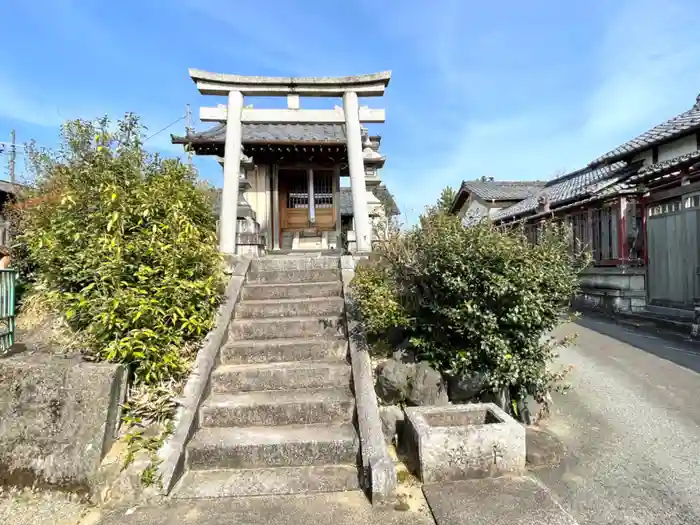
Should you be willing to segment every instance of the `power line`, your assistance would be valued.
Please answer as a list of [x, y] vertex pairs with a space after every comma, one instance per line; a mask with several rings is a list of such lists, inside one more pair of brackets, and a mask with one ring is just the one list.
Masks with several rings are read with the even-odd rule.
[[185, 119], [186, 119], [186, 115], [183, 115], [162, 129], [152, 135], [148, 137], [143, 141], [144, 143], [149, 140], [163, 132], [177, 123]]

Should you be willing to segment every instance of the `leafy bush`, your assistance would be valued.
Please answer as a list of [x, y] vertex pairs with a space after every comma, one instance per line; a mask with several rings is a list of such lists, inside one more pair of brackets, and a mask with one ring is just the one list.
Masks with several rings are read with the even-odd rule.
[[34, 187], [14, 211], [20, 230], [13, 252], [14, 260], [26, 279], [33, 281], [34, 293], [43, 295], [58, 311], [63, 312], [71, 328], [86, 335], [90, 343], [89, 353], [96, 358], [130, 365], [135, 384], [154, 384], [183, 378], [198, 340], [210, 329], [222, 289], [221, 261], [216, 246], [216, 227], [209, 192], [199, 184], [192, 169], [178, 161], [147, 154], [142, 146], [141, 128], [136, 117], [129, 114], [112, 131], [107, 118], [97, 122], [71, 121], [62, 128], [62, 147], [57, 153], [33, 150], [32, 159], [36, 178]]
[[395, 283], [391, 281], [391, 276], [386, 267], [376, 263], [365, 263], [358, 266], [352, 284], [358, 307], [363, 316], [365, 331], [369, 337], [380, 337], [395, 328], [401, 328], [407, 326], [409, 322], [406, 313], [395, 292]]
[[578, 273], [588, 263], [584, 256], [572, 253], [570, 235], [564, 228], [551, 224], [544, 226], [537, 244], [531, 246], [521, 231], [509, 231], [497, 228], [485, 222], [471, 228], [464, 228], [458, 218], [434, 208], [421, 217], [420, 224], [379, 247], [379, 262], [370, 267], [359, 266], [356, 280], [352, 284], [359, 308], [370, 331], [381, 332], [393, 324], [409, 333], [418, 357], [428, 361], [443, 374], [456, 376], [480, 373], [493, 391], [508, 390], [513, 399], [523, 399], [528, 393], [542, 400], [563, 375], [548, 369], [554, 355], [552, 346], [542, 342], [541, 337], [559, 323], [578, 287]]

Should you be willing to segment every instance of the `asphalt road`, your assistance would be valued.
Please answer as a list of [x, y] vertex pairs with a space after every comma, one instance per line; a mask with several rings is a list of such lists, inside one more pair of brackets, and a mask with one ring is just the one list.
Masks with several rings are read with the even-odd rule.
[[582, 524], [652, 525], [700, 524], [700, 345], [666, 337], [661, 333], [650, 333], [598, 319], [584, 319], [557, 329], [557, 334], [578, 333], [576, 344], [560, 352], [560, 363], [574, 367], [568, 379], [572, 387], [566, 395], [555, 395], [555, 409], [547, 426], [567, 447], [566, 459], [557, 467], [537, 470], [536, 474], [552, 491], [563, 507]]

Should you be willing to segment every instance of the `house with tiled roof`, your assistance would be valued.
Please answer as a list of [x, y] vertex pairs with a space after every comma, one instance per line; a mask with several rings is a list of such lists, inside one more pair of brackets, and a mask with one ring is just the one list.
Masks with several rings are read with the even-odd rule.
[[537, 191], [509, 206], [491, 214], [490, 219], [498, 225], [522, 224], [533, 239], [538, 226], [546, 219], [562, 220], [571, 226], [576, 240], [591, 252], [594, 264], [582, 275], [583, 299], [592, 304], [619, 310], [635, 310], [648, 309], [692, 317], [694, 308], [700, 305], [700, 95], [691, 108], [646, 131], [593, 160], [588, 165], [547, 182]]
[[456, 195], [451, 207], [451, 213], [457, 214], [462, 219], [464, 224], [468, 225], [487, 217], [492, 217], [500, 211], [511, 206], [536, 193], [543, 187], [544, 182], [538, 181], [497, 181], [492, 177], [482, 177], [472, 181], [463, 181]]

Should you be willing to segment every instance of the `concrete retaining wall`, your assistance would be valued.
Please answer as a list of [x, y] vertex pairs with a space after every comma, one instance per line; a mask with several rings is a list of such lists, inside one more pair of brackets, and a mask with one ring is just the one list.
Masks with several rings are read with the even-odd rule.
[[37, 486], [86, 493], [93, 490], [99, 465], [116, 438], [121, 415], [120, 408], [126, 394], [127, 370], [121, 365], [89, 363], [79, 358], [71, 359], [50, 355], [25, 352], [14, 356], [0, 358], [0, 485], [17, 486]]
[[356, 261], [363, 257], [341, 256], [341, 267], [353, 381], [356, 400], [357, 419], [360, 441], [363, 478], [363, 486], [369, 493], [374, 504], [393, 495], [396, 484], [396, 471], [394, 463], [388, 453], [385, 441], [380, 417], [368, 347], [363, 329], [348, 286], [354, 277]]
[[601, 310], [611, 312], [638, 312], [644, 310], [646, 303], [645, 278], [645, 267], [597, 267], [591, 266], [580, 275], [581, 293], [575, 298], [575, 306], [583, 308]]

